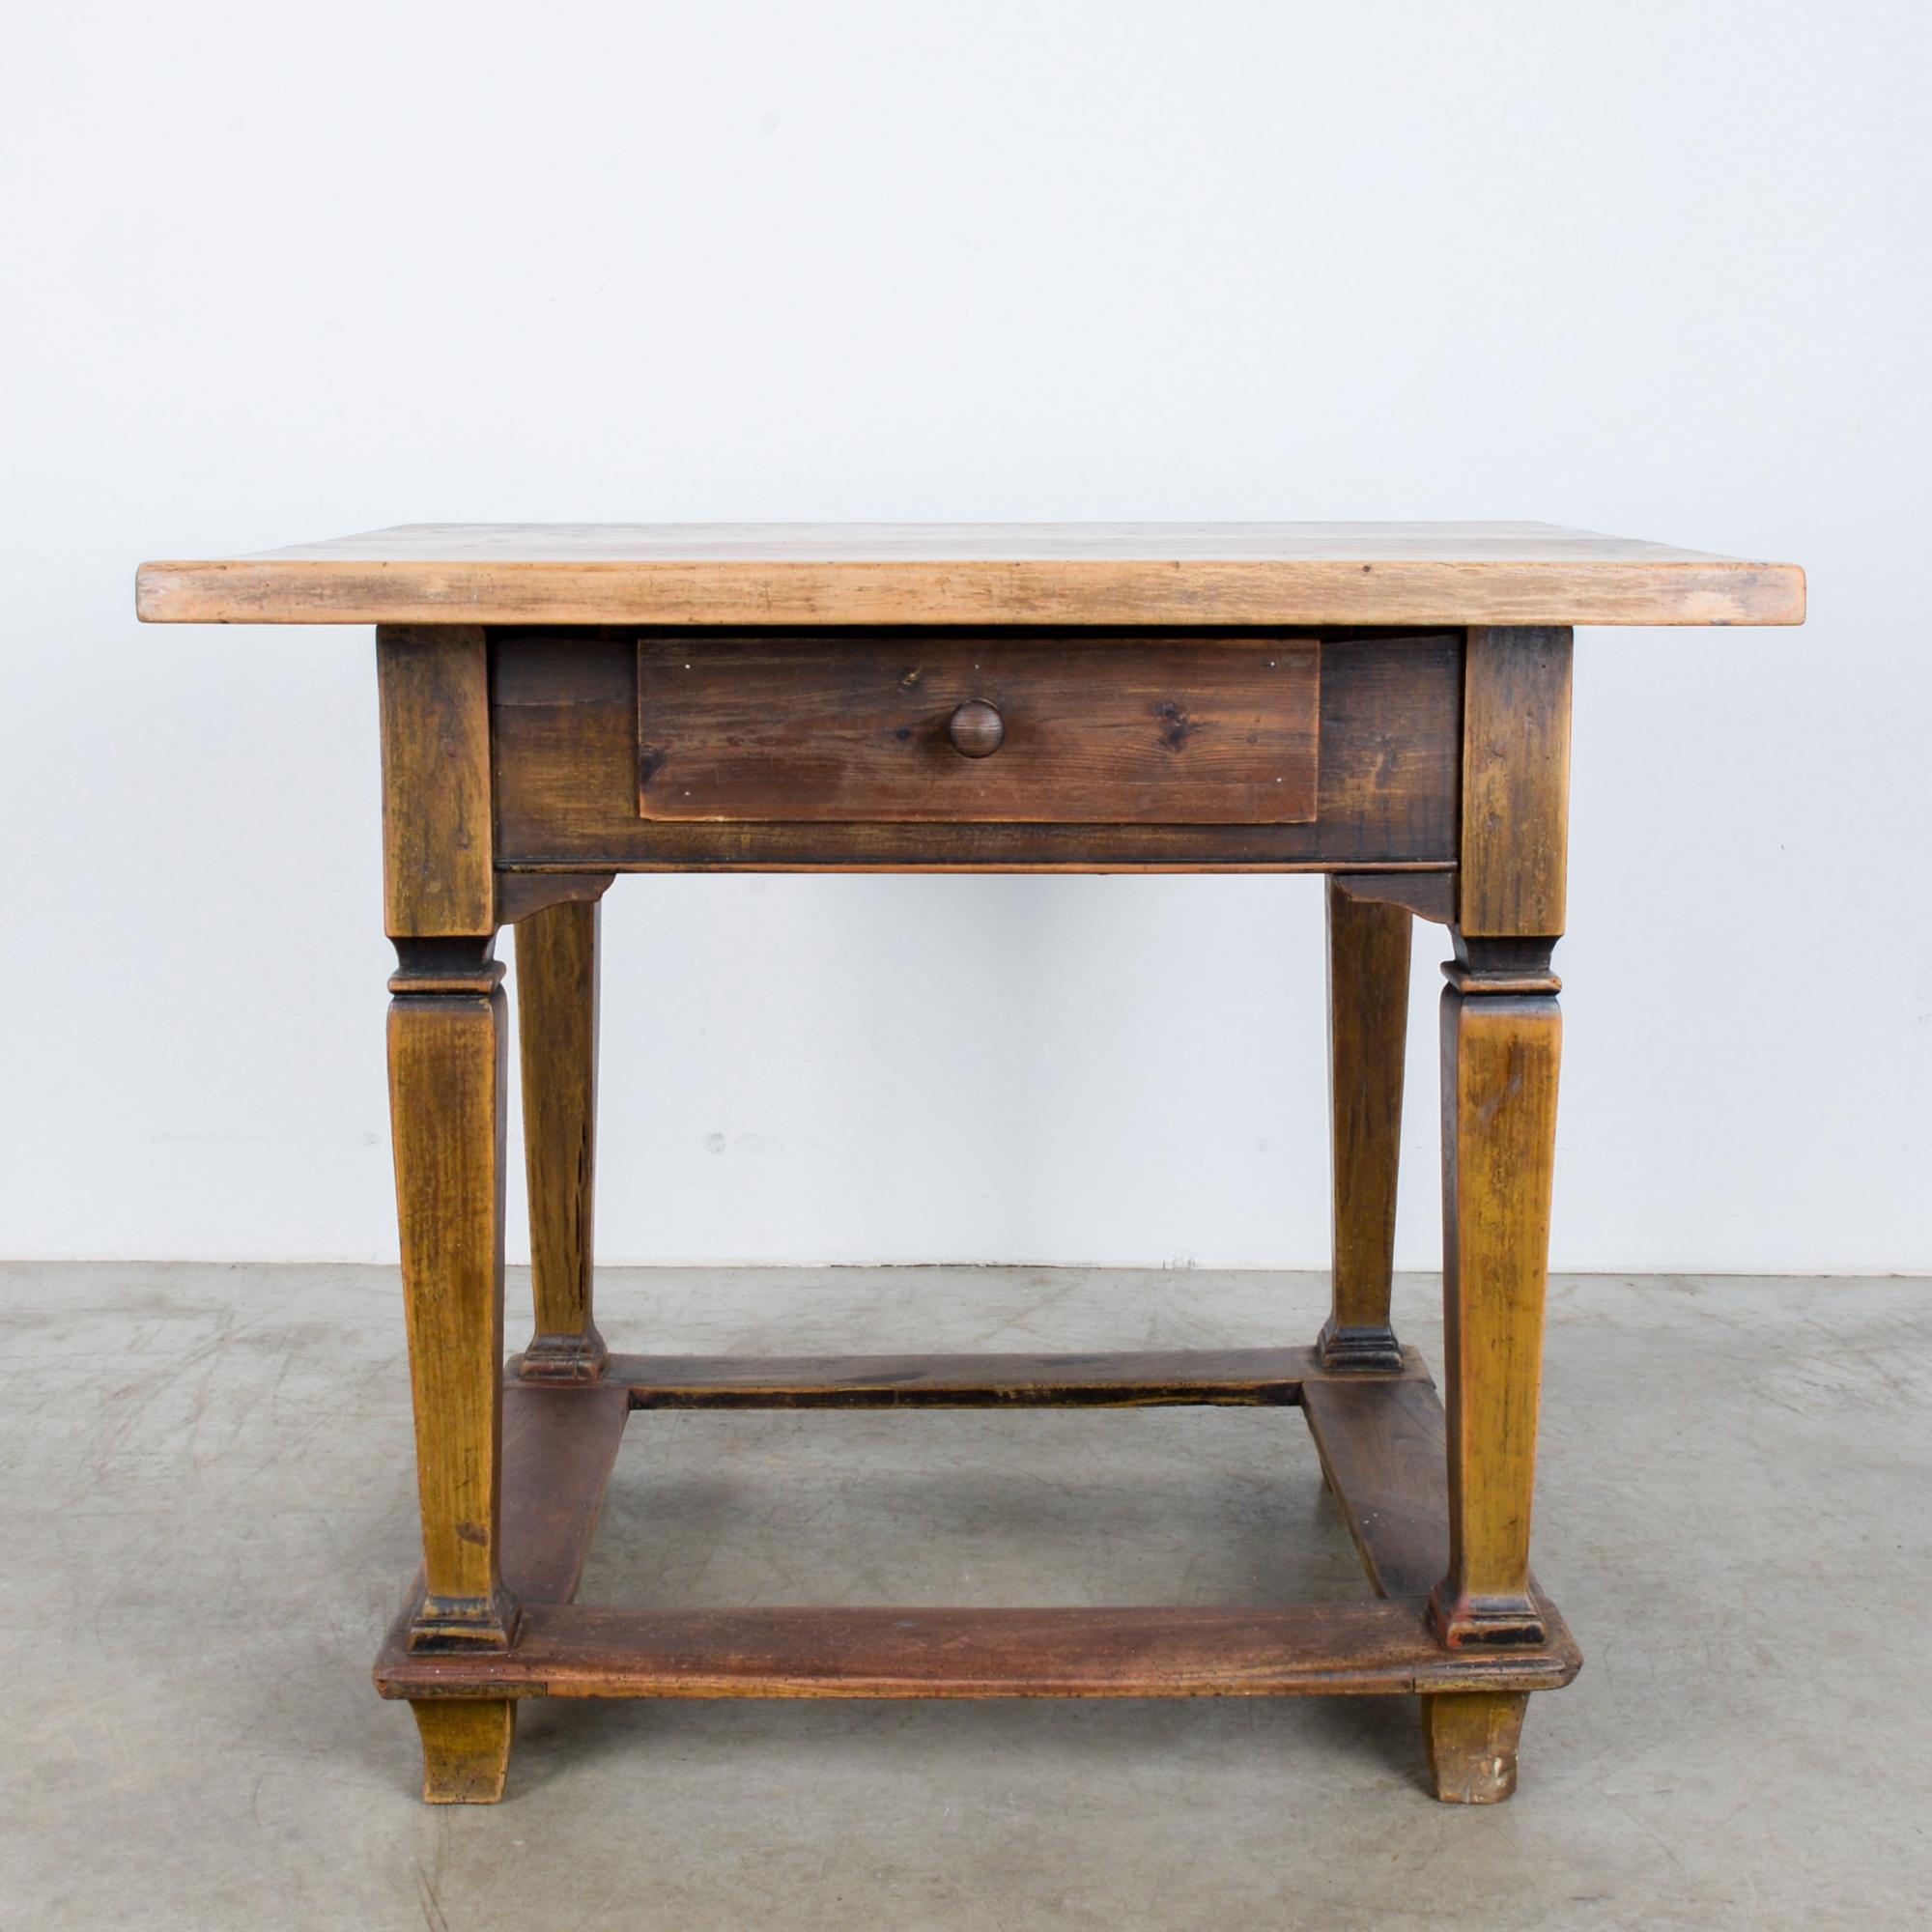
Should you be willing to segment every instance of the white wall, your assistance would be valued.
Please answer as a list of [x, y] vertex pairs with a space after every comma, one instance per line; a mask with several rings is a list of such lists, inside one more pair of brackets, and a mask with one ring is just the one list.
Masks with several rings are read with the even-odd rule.
[[[0, 648], [0, 864], [9, 911], [0, 961], [0, 1251], [41, 1255], [368, 1258], [390, 1255], [371, 641], [361, 630], [137, 629], [130, 601], [136, 560], [266, 546], [409, 520], [1532, 517], [1806, 564], [1813, 617], [1801, 632], [1586, 632], [1580, 639], [1557, 1263], [1571, 1268], [1899, 1269], [1932, 1267], [1932, 868], [1927, 866], [1927, 11], [1916, 5], [1005, 4], [131, 5], [32, 9], [10, 26], [4, 153], [5, 648]], [[1326, 1243], [1320, 889], [1308, 879], [682, 879], [623, 881], [608, 902], [602, 1250], [612, 1259], [919, 1259], [1320, 1264]], [[1435, 1254], [1434, 927], [1419, 944], [1403, 1262]]]

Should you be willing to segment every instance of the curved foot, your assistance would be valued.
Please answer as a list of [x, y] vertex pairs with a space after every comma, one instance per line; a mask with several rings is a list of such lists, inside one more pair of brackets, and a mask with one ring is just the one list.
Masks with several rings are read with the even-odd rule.
[[1519, 1740], [1528, 1700], [1527, 1693], [1462, 1692], [1424, 1695], [1421, 1701], [1425, 1745], [1435, 1796], [1444, 1803], [1493, 1804], [1509, 1799], [1516, 1787]]
[[422, 1741], [424, 1759], [423, 1801], [432, 1804], [495, 1804], [502, 1799], [515, 1727], [516, 1699], [424, 1699], [411, 1701]]

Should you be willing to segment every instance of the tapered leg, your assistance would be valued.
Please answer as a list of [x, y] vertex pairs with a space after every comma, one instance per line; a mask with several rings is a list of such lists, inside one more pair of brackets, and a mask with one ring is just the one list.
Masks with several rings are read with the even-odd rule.
[[524, 919], [516, 928], [518, 1011], [535, 1316], [534, 1334], [523, 1357], [522, 1375], [527, 1378], [577, 1381], [596, 1379], [609, 1356], [592, 1312], [592, 1236], [594, 1186], [600, 901], [555, 903]]
[[503, 1239], [506, 1012], [499, 973], [485, 941], [444, 943], [428, 964], [396, 975], [388, 1030], [392, 1120], [423, 1538], [425, 1595], [411, 1627], [409, 1647], [416, 1651], [509, 1647], [517, 1614], [500, 1581], [501, 1377], [503, 1353]]
[[1327, 895], [1328, 982], [1333, 1178], [1332, 1311], [1319, 1340], [1322, 1365], [1328, 1369], [1393, 1370], [1403, 1366], [1390, 1311], [1412, 918], [1404, 906], [1355, 900], [1331, 876]]
[[1445, 1348], [1450, 1569], [1431, 1600], [1435, 1626], [1447, 1645], [1541, 1643], [1547, 1631], [1530, 1592], [1529, 1546], [1555, 1130], [1560, 1018], [1545, 945], [1540, 967], [1507, 945], [1463, 941], [1442, 1004]]
[[1426, 1695], [1421, 1700], [1427, 1760], [1437, 1798], [1446, 1803], [1480, 1804], [1498, 1803], [1510, 1797], [1516, 1788], [1519, 1740], [1528, 1702], [1527, 1694], [1480, 1692]]
[[412, 1707], [420, 1732], [424, 1758], [423, 1799], [430, 1804], [494, 1804], [502, 1799], [514, 1735], [517, 1701], [513, 1699], [439, 1699], [412, 1700]]

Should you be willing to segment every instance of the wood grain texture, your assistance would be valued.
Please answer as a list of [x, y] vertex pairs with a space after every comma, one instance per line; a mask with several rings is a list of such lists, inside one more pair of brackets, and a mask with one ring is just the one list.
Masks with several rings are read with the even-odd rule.
[[1304, 523], [1191, 525], [407, 526], [251, 555], [144, 563], [137, 576], [137, 612], [146, 621], [250, 623], [844, 624], [930, 623], [1581, 625], [1790, 624], [1804, 620], [1804, 576], [1796, 565], [1738, 559], [1533, 523], [1396, 524]]
[[[1030, 822], [1275, 825], [1312, 820], [1316, 810], [1321, 647], [1311, 639], [1124, 639], [1091, 634], [1057, 639], [923, 633], [822, 639], [780, 635], [645, 639], [638, 652], [640, 813], [647, 819], [809, 823]], [[975, 755], [962, 756], [952, 742], [954, 719], [978, 704], [997, 715]]]
[[1449, 1554], [1445, 1421], [1440, 1399], [1428, 1379], [1374, 1380], [1332, 1378], [1304, 1385], [1301, 1406], [1329, 1485], [1375, 1589], [1382, 1596], [1426, 1596], [1447, 1572]]
[[[1292, 825], [1314, 817], [1322, 652], [1311, 638], [1128, 640], [1091, 634], [1047, 639], [923, 633], [832, 639], [747, 634], [646, 639], [637, 647], [639, 809], [646, 819], [729, 819], [784, 823], [1135, 823], [1139, 825]], [[978, 703], [997, 714], [997, 730], [967, 758], [952, 744], [954, 720]]]
[[1456, 913], [1456, 878], [1452, 872], [1382, 872], [1331, 874], [1334, 887], [1347, 897], [1361, 903], [1403, 907], [1418, 919], [1446, 925], [1453, 924]]
[[493, 637], [498, 864], [507, 867], [613, 869], [1215, 869], [1318, 868], [1338, 864], [1452, 866], [1457, 857], [1463, 642], [1460, 634], [1324, 639], [1322, 645], [1319, 788], [1315, 822], [1273, 826], [945, 824], [816, 825], [658, 822], [638, 816], [638, 670], [633, 638], [511, 633]]
[[390, 1697], [556, 1696], [982, 1698], [1332, 1694], [1383, 1694], [1455, 1689], [1519, 1691], [1558, 1688], [1574, 1677], [1578, 1662], [1565, 1633], [1541, 1651], [1452, 1653], [1439, 1645], [1418, 1599], [1265, 1607], [982, 1609], [805, 1608], [650, 1610], [532, 1605], [516, 1650], [506, 1655], [429, 1657], [389, 1649], [376, 1667], [378, 1689]]
[[[1329, 1485], [1377, 1594], [1398, 1597], [1427, 1595], [1447, 1571], [1450, 1553], [1446, 1420], [1440, 1398], [1426, 1374], [1400, 1378], [1311, 1377], [1302, 1385], [1301, 1406]], [[1531, 1576], [1530, 1593], [1548, 1621], [1557, 1615]]]
[[1545, 1624], [1532, 1594], [1529, 1554], [1562, 1022], [1554, 997], [1465, 993], [1449, 986], [1441, 1007], [1445, 1353], [1450, 1549], [1448, 1568], [1433, 1598], [1438, 1629], [1451, 1646], [1539, 1641]]
[[1519, 1742], [1529, 1700], [1525, 1693], [1477, 1692], [1426, 1696], [1422, 1701], [1422, 1717], [1428, 1764], [1436, 1797], [1444, 1803], [1495, 1804], [1510, 1798], [1517, 1787]]
[[[794, 1357], [612, 1355], [606, 1369], [605, 1382], [627, 1387], [639, 1408], [842, 1408], [1174, 1406], [1179, 1405], [1277, 1406], [1295, 1403], [1304, 1379], [1325, 1373], [1309, 1349], [1290, 1348], [1141, 1351], [1085, 1354], [932, 1354]], [[1411, 1350], [1391, 1373], [1424, 1378], [1426, 1373]]]
[[500, 1583], [501, 1533], [505, 1002], [497, 991], [402, 995], [391, 1000], [388, 1027], [389, 1074], [402, 1268], [412, 1393], [424, 1557], [424, 1597], [408, 1638], [413, 1647], [506, 1646], [515, 1628], [515, 1606]]
[[[1527, 1567], [1559, 1033], [1548, 952], [1562, 923], [1571, 639], [1567, 621], [1531, 615], [1326, 622], [1309, 642], [1215, 612], [1234, 577], [1266, 567], [1271, 596], [1307, 567], [1382, 585], [1465, 568], [1506, 605], [1536, 570], [1697, 572], [1722, 560], [1562, 552], [1562, 532], [1456, 559], [1383, 533], [1391, 554], [1215, 554], [1225, 532], [1169, 558], [1092, 532], [1073, 546], [936, 561], [922, 536], [889, 554], [760, 554], [757, 535], [713, 554], [605, 555], [566, 541], [568, 554], [280, 558], [326, 602], [338, 569], [417, 585], [439, 618], [473, 592], [465, 619], [382, 629], [386, 907], [399, 956], [390, 1021], [391, 1088], [424, 1540], [425, 1572], [377, 1667], [378, 1687], [419, 1707], [429, 1796], [484, 1803], [501, 1793], [516, 1699], [526, 1695], [1073, 1696], [1420, 1692], [1435, 1788], [1463, 1803], [1508, 1795], [1524, 1694], [1567, 1682], [1580, 1660]], [[1328, 869], [1336, 1175], [1335, 1305], [1322, 1350], [810, 1358], [618, 1357], [604, 1366], [591, 1302], [598, 895], [614, 869], [759, 868]], [[571, 1604], [630, 1408], [903, 1408], [1299, 1403], [1379, 1600], [1267, 1608], [620, 1610]], [[1410, 917], [1453, 918], [1457, 956], [1442, 1012], [1448, 1414], [1390, 1327], [1388, 1297]], [[488, 940], [501, 919], [517, 922], [538, 1333], [502, 1392], [504, 1004]], [[619, 597], [667, 593], [681, 571], [713, 572], [705, 596], [765, 588], [755, 635], [695, 634], [694, 605], [633, 607], [607, 630], [484, 628], [489, 573], [547, 611], [589, 582]], [[850, 626], [787, 635], [781, 602], [813, 576], [855, 599]], [[1260, 661], [1318, 649], [1300, 713], [1254, 681]], [[1152, 597], [1164, 616], [1098, 617], [1082, 600], [1110, 573], [1109, 596]], [[980, 568], [1005, 586], [970, 620], [958, 603]], [[690, 810], [732, 816], [661, 817], [652, 789], [675, 785]], [[1301, 772], [1308, 795], [1271, 807], [1264, 789]], [[1030, 595], [1082, 628], [1025, 622]], [[719, 674], [695, 700], [686, 664]]]
[[[613, 1387], [548, 1387], [513, 1382], [504, 1389], [501, 1565], [505, 1590], [515, 1602], [568, 1603], [577, 1591], [605, 1490], [630, 1409], [627, 1392]], [[441, 1696], [413, 1704], [424, 1754], [424, 1799], [431, 1803], [495, 1803], [502, 1796], [515, 1730], [515, 1702], [490, 1697], [456, 1699]], [[408, 1658], [414, 1611], [423, 1599], [420, 1574], [384, 1643], [384, 1659]]]
[[628, 1391], [612, 1385], [557, 1387], [529, 1382], [509, 1382], [503, 1389], [504, 1436], [501, 1567], [505, 1586], [519, 1603], [564, 1603], [575, 1597], [606, 1489], [631, 1407]]
[[526, 1378], [594, 1380], [609, 1351], [594, 1322], [592, 1287], [601, 900], [561, 902], [533, 913], [516, 927], [518, 1017], [535, 1329], [522, 1359]]
[[524, 873], [499, 870], [497, 876], [497, 911], [499, 924], [516, 924], [550, 907], [571, 901], [589, 902], [600, 898], [613, 881], [614, 874], [588, 872], [565, 873]]
[[383, 773], [383, 819], [385, 930], [391, 937], [481, 936], [496, 930], [488, 670], [484, 633], [472, 626], [384, 629], [377, 636]]
[[[1303, 1390], [1303, 1409], [1331, 1487], [1378, 1594], [1411, 1600], [1443, 1574], [1449, 1555], [1444, 1414], [1434, 1388], [1423, 1380], [1357, 1382], [1332, 1378], [1309, 1383]], [[1519, 1740], [1527, 1701], [1526, 1692], [1463, 1691], [1422, 1697], [1423, 1733], [1432, 1786], [1443, 1803], [1500, 1803], [1516, 1790]], [[1557, 1611], [1537, 1591], [1529, 1582], [1549, 1649], [1578, 1666], [1581, 1661]]]
[[1565, 917], [1573, 644], [1567, 630], [1503, 630], [1473, 629], [1468, 635], [1464, 680], [1463, 810], [1458, 927], [1466, 936], [1562, 935]]
[[413, 1702], [412, 1706], [420, 1733], [424, 1761], [423, 1800], [431, 1804], [496, 1804], [503, 1797], [515, 1730], [516, 1701], [503, 1698], [440, 1699]]
[[1390, 1315], [1413, 916], [1403, 907], [1356, 900], [1331, 876], [1326, 894], [1331, 1135], [1331, 1311], [1319, 1342], [1325, 1367], [1387, 1369], [1402, 1359]]
[[981, 758], [995, 754], [1005, 745], [1007, 734], [1004, 717], [996, 705], [982, 697], [969, 697], [958, 703], [946, 720], [945, 738], [957, 754], [971, 758]]

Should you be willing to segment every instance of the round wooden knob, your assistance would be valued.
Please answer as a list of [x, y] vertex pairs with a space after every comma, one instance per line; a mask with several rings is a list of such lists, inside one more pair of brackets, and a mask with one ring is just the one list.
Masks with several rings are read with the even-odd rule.
[[988, 756], [1000, 750], [1004, 737], [1004, 721], [998, 709], [990, 702], [976, 698], [961, 703], [952, 714], [948, 725], [948, 736], [954, 749], [964, 756], [978, 758]]

